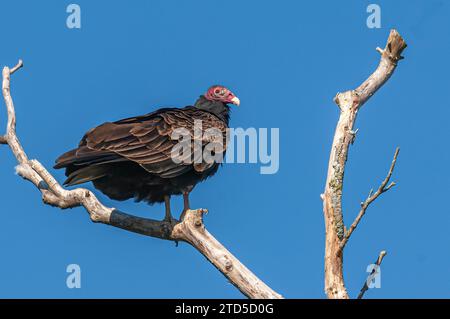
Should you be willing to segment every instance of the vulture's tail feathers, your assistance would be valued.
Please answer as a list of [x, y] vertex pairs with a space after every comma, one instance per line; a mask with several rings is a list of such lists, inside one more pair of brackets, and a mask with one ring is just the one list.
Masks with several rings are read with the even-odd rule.
[[55, 169], [57, 169], [65, 167], [73, 163], [73, 159], [76, 158], [76, 150], [78, 149], [74, 149], [72, 150], [67, 152], [63, 154], [59, 157], [57, 158], [56, 163], [54, 166]]
[[57, 169], [70, 166], [72, 165], [81, 166], [97, 164], [102, 164], [120, 161], [125, 160], [120, 156], [113, 152], [106, 152], [102, 150], [92, 150], [84, 146], [79, 148], [69, 151], [60, 156], [56, 161], [54, 168]]
[[79, 169], [74, 171], [70, 173], [64, 184], [69, 186], [81, 184], [87, 182], [96, 180], [103, 177], [107, 175], [108, 167], [100, 165], [96, 165], [94, 166], [90, 166]]
[[121, 157], [113, 152], [107, 152], [100, 150], [92, 150], [85, 146], [80, 146], [79, 148], [71, 150], [63, 154], [56, 160], [55, 169], [66, 168], [66, 172], [65, 173], [68, 178], [64, 183], [64, 185], [76, 185], [91, 181], [97, 180], [107, 175], [108, 169], [110, 169], [109, 163], [119, 162], [125, 160]]

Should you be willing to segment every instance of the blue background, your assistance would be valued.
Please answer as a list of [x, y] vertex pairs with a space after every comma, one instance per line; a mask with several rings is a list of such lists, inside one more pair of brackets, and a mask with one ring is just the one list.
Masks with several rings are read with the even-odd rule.
[[[354, 234], [345, 251], [345, 279], [351, 296], [356, 296], [366, 277], [366, 267], [375, 260], [380, 250], [385, 249], [389, 252], [382, 266], [382, 288], [367, 292], [367, 298], [420, 297], [450, 297], [450, 213], [447, 203], [450, 189], [448, 167], [450, 152], [448, 147], [450, 106], [448, 73], [450, 52], [450, 3], [446, 1], [376, 1], [382, 7], [382, 29], [369, 29], [366, 25], [368, 1], [76, 1], [81, 7], [82, 28], [78, 30], [66, 28], [66, 1], [2, 1], [0, 64], [12, 66], [22, 57], [26, 67], [13, 76], [12, 91], [17, 111], [19, 136], [30, 157], [37, 158], [50, 169], [56, 157], [76, 145], [85, 131], [103, 122], [149, 112], [161, 106], [183, 106], [192, 103], [210, 84], [221, 83], [231, 88], [241, 99], [241, 107], [233, 110], [231, 125], [235, 127], [280, 127], [280, 171], [274, 175], [259, 175], [259, 164], [230, 164], [223, 167], [215, 177], [199, 185], [191, 196], [192, 207], [207, 207], [206, 227], [246, 265], [275, 290], [289, 298], [323, 298], [324, 226], [320, 194], [323, 190], [330, 147], [339, 110], [331, 101], [337, 92], [355, 88], [374, 70], [380, 58], [374, 47], [384, 47], [390, 28], [396, 27], [409, 45], [394, 76], [361, 110], [356, 127], [360, 129], [356, 142], [351, 148], [345, 181], [344, 210], [346, 225], [351, 223], [370, 188], [377, 187], [386, 174], [396, 146], [402, 147], [393, 179], [399, 184], [374, 204]], [[141, 297], [242, 298], [241, 294], [210, 264], [190, 246], [137, 235], [107, 226], [91, 223], [86, 212], [80, 208], [64, 211], [43, 205], [35, 188], [14, 174], [15, 160], [7, 147], [0, 147], [1, 212], [0, 233], [0, 297]], [[164, 206], [112, 201], [99, 194], [106, 204], [144, 217], [163, 218]], [[66, 265], [78, 263], [82, 270], [82, 289], [66, 288]], [[172, 200], [176, 210], [181, 211], [181, 198]], [[63, 171], [50, 170], [62, 182]], [[5, 122], [3, 106], [0, 119]]]

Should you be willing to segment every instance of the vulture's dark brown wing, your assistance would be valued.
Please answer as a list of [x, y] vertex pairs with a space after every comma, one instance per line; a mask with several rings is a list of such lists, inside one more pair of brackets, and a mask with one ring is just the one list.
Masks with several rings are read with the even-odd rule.
[[[172, 138], [172, 133], [177, 129], [183, 128], [188, 131], [194, 140], [194, 120], [201, 120], [203, 132], [211, 127], [222, 132], [224, 148], [226, 148], [226, 124], [214, 115], [193, 107], [187, 107], [182, 109], [163, 109], [143, 116], [126, 119], [111, 123], [105, 123], [87, 132], [81, 141], [78, 148], [62, 155], [56, 162], [55, 168], [67, 167], [66, 173], [68, 177], [66, 184], [73, 185], [89, 181], [93, 181], [106, 175], [110, 166], [102, 164], [130, 161], [137, 163], [150, 173], [154, 174], [161, 178], [172, 178], [193, 170], [200, 173], [210, 168], [213, 164], [203, 162], [198, 164], [184, 163], [176, 163], [171, 157], [173, 147], [180, 141]], [[202, 138], [201, 145], [205, 145], [211, 140]]]

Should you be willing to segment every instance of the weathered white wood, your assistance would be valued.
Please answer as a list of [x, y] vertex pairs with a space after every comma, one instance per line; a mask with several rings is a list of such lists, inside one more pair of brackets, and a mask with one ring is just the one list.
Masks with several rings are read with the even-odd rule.
[[171, 223], [166, 221], [160, 221], [133, 216], [105, 206], [101, 203], [91, 191], [81, 188], [70, 190], [65, 190], [38, 160], [29, 160], [17, 137], [15, 127], [16, 118], [14, 105], [10, 92], [10, 75], [23, 66], [22, 60], [12, 69], [5, 67], [2, 73], [3, 77], [2, 90], [8, 114], [7, 130], [5, 136], [0, 137], [0, 144], [8, 144], [19, 164], [16, 168], [18, 175], [31, 182], [41, 191], [44, 203], [64, 209], [83, 206], [89, 214], [92, 221], [109, 225], [133, 232], [162, 239], [187, 242], [195, 248], [202, 254], [238, 289], [249, 298], [283, 298], [257, 277], [210, 234], [205, 228], [203, 221], [204, 209], [186, 211], [183, 220]]
[[377, 68], [368, 79], [361, 84], [357, 89], [337, 94], [335, 101], [340, 109], [340, 116], [336, 128], [331, 150], [324, 193], [322, 195], [326, 233], [325, 246], [325, 291], [328, 298], [345, 299], [349, 298], [344, 282], [343, 271], [343, 250], [341, 246], [346, 234], [343, 218], [342, 205], [342, 199], [343, 181], [349, 146], [353, 143], [356, 134], [353, 130], [358, 111], [362, 106], [390, 77], [394, 71], [401, 56], [402, 51], [406, 48], [406, 43], [395, 29], [391, 31], [384, 50], [377, 48], [377, 51], [381, 53], [381, 59]]

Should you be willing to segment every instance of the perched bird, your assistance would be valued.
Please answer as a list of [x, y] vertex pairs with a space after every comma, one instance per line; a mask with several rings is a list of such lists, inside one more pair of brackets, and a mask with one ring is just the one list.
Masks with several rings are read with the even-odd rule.
[[[170, 195], [184, 195], [184, 212], [189, 209], [189, 194], [196, 184], [213, 175], [217, 172], [220, 163], [200, 161], [175, 161], [172, 157], [172, 149], [180, 142], [171, 135], [176, 129], [185, 129], [194, 137], [194, 121], [201, 121], [203, 131], [212, 128], [219, 130], [223, 137], [224, 153], [226, 146], [226, 130], [228, 126], [230, 114], [229, 104], [239, 105], [241, 101], [228, 89], [218, 84], [209, 88], [205, 94], [200, 96], [193, 106], [187, 106], [183, 108], [163, 108], [148, 114], [102, 124], [88, 131], [80, 141], [78, 147], [63, 154], [56, 161], [55, 169], [65, 168], [66, 180], [64, 185], [75, 185], [91, 181], [95, 187], [110, 198], [121, 201], [133, 198], [137, 201], [145, 201], [151, 204], [164, 201], [166, 208], [165, 220], [173, 221], [170, 209]], [[200, 137], [199, 143], [203, 149], [210, 140]], [[194, 155], [194, 142], [189, 144]]]

